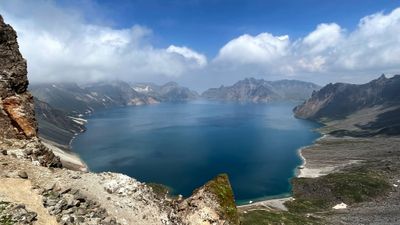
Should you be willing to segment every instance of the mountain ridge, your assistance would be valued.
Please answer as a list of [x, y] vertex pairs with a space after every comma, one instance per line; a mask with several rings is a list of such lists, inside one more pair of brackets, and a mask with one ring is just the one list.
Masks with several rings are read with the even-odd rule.
[[242, 102], [265, 103], [276, 101], [289, 100], [299, 101], [300, 100], [304, 100], [309, 97], [314, 90], [318, 90], [320, 87], [313, 83], [296, 80], [287, 80], [267, 81], [263, 79], [247, 78], [241, 80], [230, 86], [221, 86], [218, 88], [211, 88], [202, 93], [201, 97], [205, 98], [209, 100], [226, 101]]
[[[296, 117], [303, 119], [308, 119], [326, 123], [330, 121], [347, 119], [350, 120], [361, 120], [355, 125], [358, 132], [352, 133], [347, 130], [344, 134], [336, 130], [336, 134], [341, 135], [345, 134], [350, 135], [364, 135], [387, 134], [400, 134], [400, 122], [397, 116], [400, 111], [400, 74], [387, 79], [385, 75], [381, 75], [380, 77], [367, 83], [361, 85], [341, 83], [329, 84], [317, 91], [313, 93], [311, 97], [303, 103], [293, 109]], [[362, 115], [370, 114], [370, 116], [361, 121]]]

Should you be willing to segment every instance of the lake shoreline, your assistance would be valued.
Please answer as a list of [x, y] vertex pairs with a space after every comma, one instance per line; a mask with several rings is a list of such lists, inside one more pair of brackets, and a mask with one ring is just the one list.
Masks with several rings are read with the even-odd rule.
[[[302, 161], [301, 165], [295, 168], [295, 175], [290, 179], [297, 178], [315, 178], [324, 175], [322, 169], [311, 168], [307, 168], [307, 159], [303, 156], [302, 151], [307, 149], [315, 145], [319, 141], [321, 141], [325, 139], [329, 139], [329, 136], [321, 132], [319, 132], [322, 136], [318, 138], [310, 145], [305, 146], [298, 149], [297, 153], [299, 157]], [[288, 211], [284, 205], [285, 202], [294, 200], [292, 194], [287, 194], [289, 195], [284, 197], [270, 198], [266, 197], [266, 200], [257, 200], [242, 204], [237, 205], [240, 209], [244, 210], [248, 210], [254, 207], [260, 207], [260, 206], [268, 208], [273, 210]]]

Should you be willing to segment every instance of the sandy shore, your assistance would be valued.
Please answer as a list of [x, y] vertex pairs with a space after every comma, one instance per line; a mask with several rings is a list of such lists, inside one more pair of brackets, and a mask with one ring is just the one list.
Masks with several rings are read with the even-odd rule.
[[266, 209], [267, 210], [271, 210], [271, 211], [275, 210], [282, 211], [287, 211], [287, 209], [284, 204], [285, 202], [293, 200], [295, 198], [289, 197], [284, 198], [272, 199], [261, 201], [256, 202], [243, 205], [237, 206], [239, 210], [248, 211], [255, 210], [261, 208], [261, 207]]
[[331, 166], [319, 167], [311, 167], [311, 166], [307, 164], [307, 160], [306, 159], [303, 155], [303, 151], [308, 149], [315, 145], [319, 145], [317, 143], [331, 138], [326, 134], [316, 140], [312, 145], [300, 148], [298, 152], [299, 157], [301, 158], [303, 162], [302, 165], [298, 167], [296, 173], [296, 177], [305, 178], [314, 178], [329, 174], [331, 172], [336, 168]]

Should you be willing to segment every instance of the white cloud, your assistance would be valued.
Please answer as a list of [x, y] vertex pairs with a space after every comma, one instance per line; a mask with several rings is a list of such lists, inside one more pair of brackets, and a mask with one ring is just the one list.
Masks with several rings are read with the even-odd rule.
[[318, 76], [326, 74], [334, 74], [347, 75], [364, 73], [372, 76], [382, 72], [394, 73], [400, 71], [400, 34], [400, 7], [387, 14], [381, 12], [362, 18], [357, 28], [350, 32], [345, 30], [335, 23], [328, 23], [319, 24], [316, 29], [304, 37], [290, 42], [288, 35], [276, 36], [266, 33], [262, 33], [256, 36], [243, 35], [230, 41], [219, 50], [219, 54], [214, 61], [224, 65], [229, 64], [243, 73], [251, 74], [253, 70], [263, 74], [277, 74], [301, 77], [305, 75], [313, 75]]
[[203, 55], [196, 52], [189, 48], [185, 47], [180, 47], [172, 45], [171, 45], [167, 48], [167, 52], [171, 53], [175, 53], [183, 57], [188, 60], [194, 60], [192, 61], [196, 64], [193, 66], [198, 67], [203, 67], [207, 65], [207, 58]]
[[336, 46], [342, 38], [342, 30], [339, 25], [333, 23], [331, 24], [321, 24], [317, 26], [316, 30], [315, 30], [306, 36], [303, 40], [302, 44], [306, 47], [309, 52], [313, 54], [322, 52], [328, 49]]
[[362, 70], [366, 71], [373, 70], [383, 70], [387, 69], [400, 70], [400, 59], [399, 55], [400, 51], [400, 38], [399, 34], [400, 28], [400, 8], [398, 8], [387, 14], [382, 13], [382, 12], [367, 16], [361, 19], [357, 29], [348, 35], [338, 50], [338, 59], [334, 62], [334, 66], [346, 70]]
[[246, 64], [256, 64], [261, 63], [270, 62], [286, 55], [290, 41], [288, 35], [280, 36], [274, 36], [268, 33], [262, 33], [256, 36], [253, 36], [246, 34], [234, 39], [230, 41], [224, 46], [220, 50], [218, 55], [215, 61], [224, 62], [228, 62]]
[[29, 78], [34, 81], [57, 81], [61, 80], [82, 81], [92, 81], [102, 79], [121, 79], [125, 80], [148, 79], [155, 77], [178, 77], [194, 69], [204, 67], [207, 63], [206, 57], [186, 47], [171, 46], [166, 49], [156, 48], [151, 44], [152, 32], [149, 28], [137, 25], [127, 29], [115, 29], [111, 27], [86, 23], [77, 11], [58, 9], [53, 1], [6, 1], [1, 3], [0, 13], [5, 17], [5, 21], [15, 28], [19, 36], [20, 50], [28, 61]]

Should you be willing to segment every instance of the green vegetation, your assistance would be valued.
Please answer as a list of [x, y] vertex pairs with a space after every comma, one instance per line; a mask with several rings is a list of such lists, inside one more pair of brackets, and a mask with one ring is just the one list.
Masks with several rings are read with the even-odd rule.
[[303, 215], [300, 215], [288, 212], [273, 212], [262, 210], [253, 210], [255, 211], [250, 211], [246, 213], [242, 213], [240, 217], [241, 223], [243, 225], [279, 225], [283, 224], [288, 225], [314, 225], [323, 224], [321, 220], [313, 217], [307, 217]]
[[321, 213], [330, 211], [332, 206], [342, 202], [349, 204], [365, 201], [383, 195], [390, 190], [390, 185], [384, 176], [377, 172], [369, 171], [365, 168], [354, 168], [350, 171], [331, 174], [317, 178], [297, 178], [293, 179], [293, 189], [295, 200], [284, 203], [289, 210], [288, 212], [278, 211], [255, 210], [245, 213], [241, 213], [240, 218], [242, 225], [278, 225], [282, 224], [289, 225], [304, 225], [325, 224], [322, 219], [314, 217], [312, 213]]
[[323, 199], [308, 199], [300, 198], [293, 201], [286, 202], [285, 205], [291, 213], [306, 213], [317, 212], [322, 210], [326, 210], [330, 208], [330, 206], [329, 202]]
[[11, 221], [11, 216], [7, 215], [3, 215], [3, 213], [9, 203], [1, 201], [0, 202], [0, 225], [12, 225], [14, 224], [12, 220]]
[[376, 197], [387, 192], [390, 188], [390, 184], [380, 174], [372, 172], [368, 172], [364, 173], [360, 172], [356, 172], [354, 173], [336, 173], [327, 175], [326, 178], [327, 182], [332, 182], [334, 185], [332, 189], [335, 196], [339, 197], [345, 201], [351, 203], [356, 202], [360, 202], [365, 201], [371, 198]]
[[222, 208], [222, 212], [221, 212], [225, 217], [228, 220], [234, 223], [235, 224], [237, 224], [239, 220], [238, 212], [236, 207], [233, 193], [227, 174], [221, 174], [217, 176], [217, 177], [210, 181], [205, 185], [207, 189], [208, 189], [217, 196], [219, 202]]
[[390, 185], [383, 175], [377, 172], [368, 171], [364, 169], [354, 169], [350, 171], [334, 173], [314, 179], [306, 178], [297, 178], [293, 179], [293, 189], [295, 200], [290, 202], [285, 203], [290, 212], [299, 213], [304, 213], [324, 211], [328, 210], [335, 205], [342, 202], [349, 204], [361, 202], [383, 195], [390, 190]]

